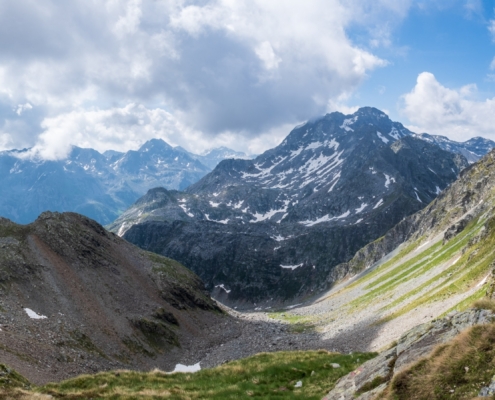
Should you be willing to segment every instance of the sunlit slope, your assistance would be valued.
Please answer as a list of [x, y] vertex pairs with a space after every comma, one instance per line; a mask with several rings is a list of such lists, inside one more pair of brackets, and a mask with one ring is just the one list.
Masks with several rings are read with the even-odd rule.
[[349, 342], [349, 349], [377, 349], [395, 339], [403, 332], [420, 323], [428, 321], [454, 309], [461, 309], [491, 291], [491, 272], [495, 262], [495, 153], [491, 152], [482, 160], [463, 171], [460, 178], [422, 211], [404, 220], [380, 239], [362, 249], [350, 262], [339, 267], [339, 273], [347, 277], [342, 283], [307, 307], [286, 312], [286, 319], [294, 313], [317, 325], [328, 339], [342, 337], [343, 331]]

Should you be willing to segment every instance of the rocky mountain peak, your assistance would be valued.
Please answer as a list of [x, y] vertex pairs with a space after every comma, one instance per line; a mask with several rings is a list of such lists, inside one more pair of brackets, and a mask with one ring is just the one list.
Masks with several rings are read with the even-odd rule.
[[162, 139], [156, 138], [149, 140], [142, 145], [138, 150], [139, 153], [153, 152], [154, 153], [173, 150], [173, 147], [171, 146]]
[[442, 149], [438, 146], [415, 137], [400, 123], [391, 121], [385, 114], [373, 108], [363, 108], [352, 114], [332, 113], [294, 128], [282, 143], [252, 160], [224, 160], [209, 174], [183, 191], [152, 192], [124, 213], [110, 228], [133, 243], [179, 260], [201, 276], [210, 288], [225, 287], [229, 297], [221, 301], [255, 301], [271, 292], [271, 297], [289, 297], [305, 293], [335, 265], [349, 258], [363, 245], [377, 238], [406, 216], [424, 207], [452, 182], [468, 163], [464, 158]]

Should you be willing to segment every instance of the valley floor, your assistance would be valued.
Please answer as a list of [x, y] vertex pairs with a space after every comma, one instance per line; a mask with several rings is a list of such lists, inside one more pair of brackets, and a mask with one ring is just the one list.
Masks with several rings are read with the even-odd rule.
[[[249, 356], [260, 352], [322, 349], [344, 353], [357, 352], [375, 352], [384, 349], [407, 331], [420, 324], [427, 323], [454, 310], [461, 310], [485, 295], [493, 254], [483, 254], [465, 245], [479, 234], [483, 221], [473, 221], [470, 227], [447, 243], [443, 243], [443, 233], [431, 238], [420, 238], [416, 242], [404, 245], [360, 274], [337, 285], [330, 291], [306, 303], [274, 312], [268, 309], [255, 312], [240, 312], [224, 307], [241, 325], [240, 335], [211, 350], [201, 361], [202, 367], [212, 367], [224, 362]], [[467, 262], [470, 269], [464, 268]]]

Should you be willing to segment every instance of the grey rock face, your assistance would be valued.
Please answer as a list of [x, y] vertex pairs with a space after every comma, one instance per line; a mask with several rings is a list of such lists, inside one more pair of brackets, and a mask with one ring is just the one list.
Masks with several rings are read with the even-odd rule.
[[[73, 148], [67, 159], [58, 161], [46, 161], [21, 158], [23, 151], [8, 151], [0, 152], [0, 215], [19, 223], [33, 222], [42, 211], [75, 211], [94, 219], [103, 224], [108, 224], [151, 188], [161, 186], [171, 189], [183, 189], [196, 182], [213, 168], [204, 164], [192, 154], [184, 150], [173, 148], [162, 140], [150, 140], [138, 150], [125, 153], [110, 151], [101, 154], [93, 149]], [[214, 155], [216, 160], [225, 155], [231, 155], [226, 148]], [[212, 157], [209, 166], [216, 161]]]
[[416, 361], [428, 354], [439, 344], [448, 342], [465, 329], [478, 324], [485, 324], [493, 322], [495, 315], [489, 310], [470, 310], [460, 313], [453, 313], [445, 318], [417, 326], [403, 335], [392, 348], [381, 353], [375, 358], [366, 362], [357, 369], [339, 380], [334, 388], [325, 396], [323, 400], [349, 400], [357, 398], [362, 399], [372, 399], [386, 388], [388, 382], [407, 365]]
[[333, 266], [348, 260], [364, 245], [376, 239], [405, 217], [421, 209], [457, 178], [458, 173], [468, 164], [462, 156], [447, 152], [435, 145], [413, 137], [401, 124], [390, 120], [383, 112], [370, 107], [361, 109], [352, 115], [333, 113], [295, 128], [281, 144], [252, 160], [224, 160], [208, 175], [182, 192], [157, 189], [149, 192], [112, 224], [110, 229], [141, 247], [179, 260], [201, 276], [210, 290], [228, 304], [241, 306], [246, 301], [252, 303], [291, 299], [325, 289], [342, 275]]

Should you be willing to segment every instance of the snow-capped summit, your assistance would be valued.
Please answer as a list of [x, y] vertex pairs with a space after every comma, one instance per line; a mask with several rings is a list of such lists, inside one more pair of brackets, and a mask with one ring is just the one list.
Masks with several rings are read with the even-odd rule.
[[299, 279], [323, 281], [333, 265], [345, 261], [365, 244], [378, 238], [403, 218], [424, 207], [452, 182], [468, 163], [464, 157], [441, 149], [438, 145], [416, 137], [400, 123], [391, 121], [384, 112], [367, 106], [350, 115], [335, 112], [295, 127], [281, 144], [251, 160], [233, 159], [224, 160], [209, 174], [182, 192], [155, 189], [144, 196], [111, 225], [111, 229], [138, 245], [179, 260], [200, 275], [211, 289], [223, 284], [229, 301], [263, 298], [269, 294], [288, 297], [305, 292]]

